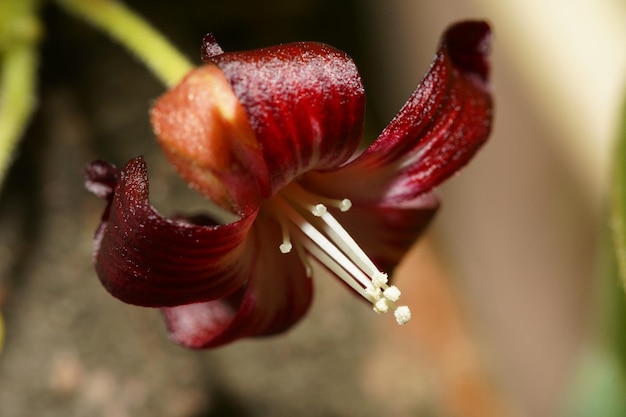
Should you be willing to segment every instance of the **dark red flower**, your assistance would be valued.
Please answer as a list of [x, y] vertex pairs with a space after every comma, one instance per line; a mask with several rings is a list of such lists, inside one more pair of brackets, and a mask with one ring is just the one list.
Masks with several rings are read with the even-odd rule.
[[413, 95], [373, 144], [359, 155], [357, 151], [362, 132], [365, 98], [361, 80], [353, 61], [344, 53], [323, 44], [303, 42], [244, 52], [224, 53], [210, 36], [204, 39], [203, 54], [204, 65], [190, 72], [180, 84], [159, 98], [151, 112], [152, 124], [163, 149], [183, 178], [220, 208], [235, 215], [230, 219], [206, 217], [165, 219], [149, 204], [147, 170], [141, 157], [130, 161], [122, 170], [103, 162], [93, 162], [87, 169], [87, 188], [109, 201], [95, 239], [95, 266], [102, 283], [115, 296], [128, 303], [162, 308], [171, 339], [183, 345], [196, 348], [216, 347], [240, 338], [273, 334], [286, 330], [306, 313], [312, 298], [312, 272], [319, 267], [324, 267], [371, 303], [376, 312], [394, 311], [399, 324], [411, 318], [407, 306], [396, 306], [401, 291], [388, 283], [386, 271], [391, 271], [431, 220], [439, 204], [433, 189], [468, 162], [490, 134], [492, 106], [488, 83], [490, 31], [485, 22], [462, 22], [446, 31], [431, 67]]

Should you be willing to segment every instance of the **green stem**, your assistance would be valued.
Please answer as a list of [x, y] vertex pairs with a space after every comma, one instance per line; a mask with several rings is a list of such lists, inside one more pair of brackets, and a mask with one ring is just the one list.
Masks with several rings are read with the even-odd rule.
[[86, 20], [98, 28], [104, 31], [135, 54], [164, 84], [171, 87], [178, 83], [186, 73], [192, 69], [193, 65], [159, 33], [145, 21], [131, 10], [115, 0], [56, 0], [56, 2], [70, 12]]

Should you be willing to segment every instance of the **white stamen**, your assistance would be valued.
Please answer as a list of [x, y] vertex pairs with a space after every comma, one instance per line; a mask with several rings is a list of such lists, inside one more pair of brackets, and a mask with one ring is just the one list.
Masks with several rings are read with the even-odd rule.
[[380, 298], [374, 303], [374, 307], [373, 308], [375, 312], [380, 313], [384, 313], [388, 312], [389, 308], [388, 301], [384, 298]]
[[395, 286], [391, 286], [389, 287], [383, 291], [383, 296], [387, 299], [393, 302], [394, 302], [398, 301], [401, 295], [401, 293], [399, 289]]
[[357, 281], [364, 287], [369, 286], [370, 282], [366, 274], [361, 270], [358, 267], [324, 236], [314, 227], [309, 223], [300, 224], [300, 230], [308, 236], [317, 246], [321, 248], [339, 265], [343, 268]]
[[410, 321], [411, 317], [411, 313], [408, 307], [406, 306], [400, 306], [395, 309], [394, 313], [397, 323], [401, 325], [406, 323]]
[[365, 292], [367, 296], [367, 297], [370, 302], [374, 303], [382, 297], [382, 292], [380, 288], [374, 286], [370, 286], [365, 289]]
[[386, 273], [381, 272], [361, 248], [328, 210], [327, 206], [334, 207], [344, 212], [351, 208], [350, 199], [336, 200], [317, 196], [303, 189], [297, 183], [293, 183], [269, 200], [266, 204], [281, 226], [283, 241], [279, 248], [282, 253], [288, 253], [295, 247], [299, 257], [302, 261], [309, 278], [313, 271], [310, 261], [317, 261], [345, 282], [356, 292], [372, 303], [374, 311], [381, 314], [393, 310], [398, 324], [404, 324], [410, 320], [411, 314], [407, 306], [396, 307], [396, 303], [402, 294], [397, 287], [388, 285], [388, 277]]
[[[370, 279], [345, 255], [316, 228], [304, 218], [290, 205], [283, 199], [279, 195], [275, 196], [277, 204], [285, 215], [318, 247], [324, 251], [335, 262], [351, 275], [353, 280], [356, 279], [364, 288], [370, 285]], [[306, 249], [309, 250], [308, 239], [304, 239], [302, 242]]]
[[340, 249], [350, 256], [361, 269], [371, 276], [374, 277], [380, 274], [386, 275], [380, 272], [375, 265], [347, 232], [330, 213], [325, 213], [320, 218], [327, 224], [319, 226], [326, 233], [336, 242]]
[[318, 217], [322, 217], [323, 215], [327, 213], [327, 207], [322, 204], [317, 204], [312, 207], [311, 212], [314, 216]]
[[353, 277], [340, 265], [330, 256], [324, 252], [321, 248], [314, 243], [305, 239], [303, 242], [303, 246], [322, 264], [329, 269], [345, 282], [354, 290], [362, 296], [367, 299], [367, 296], [365, 291]]
[[383, 287], [387, 285], [388, 281], [388, 274], [377, 271], [372, 278], [372, 282], [375, 286], [379, 287]]
[[349, 210], [352, 206], [352, 204], [350, 200], [348, 199], [344, 199], [340, 201], [337, 206], [340, 210], [340, 211], [345, 212]]
[[291, 242], [283, 242], [279, 247], [280, 252], [284, 254], [288, 253], [292, 250], [292, 246]]
[[284, 254], [291, 252], [292, 247], [292, 243], [291, 245], [289, 226], [287, 220], [283, 215], [279, 214], [276, 216], [281, 228], [282, 238], [282, 243], [279, 247], [280, 252]]

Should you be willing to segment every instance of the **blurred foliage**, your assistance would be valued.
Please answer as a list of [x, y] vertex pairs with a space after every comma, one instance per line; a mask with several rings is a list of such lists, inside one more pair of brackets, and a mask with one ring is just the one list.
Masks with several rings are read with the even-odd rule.
[[592, 315], [592, 343], [584, 351], [567, 405], [569, 411], [567, 415], [578, 417], [620, 417], [626, 415], [626, 329], [624, 322], [626, 315], [626, 296], [622, 290], [626, 282], [626, 106], [621, 128], [618, 134], [614, 160], [611, 209], [611, 230], [602, 233], [599, 258], [600, 266], [596, 282]]
[[41, 29], [36, 16], [38, 3], [34, 0], [15, 1], [3, 0], [0, 4], [0, 187], [2, 186], [10, 164], [14, 157], [14, 151], [35, 108], [35, 75], [38, 58], [37, 50], [38, 42], [41, 36]]
[[570, 395], [567, 400], [568, 416], [579, 417], [621, 417], [626, 415], [626, 332], [624, 326], [624, 318], [626, 318], [626, 298], [621, 288], [616, 259], [610, 245], [609, 233], [605, 233], [600, 257], [602, 261], [597, 282], [594, 302], [591, 344], [584, 349]]
[[573, 417], [623, 417], [626, 413], [626, 382], [617, 358], [610, 350], [601, 348], [588, 350], [583, 359], [568, 402], [569, 410], [566, 415]]
[[622, 125], [617, 137], [614, 160], [611, 208], [611, 223], [613, 235], [613, 241], [617, 263], [618, 273], [622, 280], [622, 284], [626, 286], [626, 105], [624, 105], [622, 115]]

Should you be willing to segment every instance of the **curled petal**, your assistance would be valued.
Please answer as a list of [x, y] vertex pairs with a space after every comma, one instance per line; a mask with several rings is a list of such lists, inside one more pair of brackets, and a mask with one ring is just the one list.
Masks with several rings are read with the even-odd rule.
[[152, 108], [151, 119], [154, 130], [165, 153], [184, 179], [219, 206], [234, 213], [248, 212], [258, 206], [262, 195], [269, 192], [269, 177], [262, 153], [243, 108], [222, 72], [216, 66], [203, 66], [192, 71], [174, 88], [162, 95]]
[[145, 306], [171, 306], [225, 297], [241, 288], [250, 275], [249, 254], [253, 249], [246, 237], [256, 215], [256, 211], [230, 224], [201, 226], [162, 217], [148, 202], [148, 182], [146, 166], [142, 158], [137, 158], [130, 161], [122, 171], [100, 162], [89, 166], [87, 170], [87, 183], [92, 191], [109, 187], [110, 193], [102, 193], [109, 201], [94, 242], [96, 270], [101, 281], [111, 294], [125, 302]]
[[366, 192], [359, 196], [364, 199], [384, 198], [387, 205], [412, 199], [431, 190], [466, 164], [486, 140], [491, 130], [492, 114], [492, 101], [488, 84], [488, 64], [487, 57], [491, 38], [489, 26], [483, 22], [464, 22], [453, 26], [445, 33], [434, 61], [425, 77], [405, 105], [372, 145], [358, 158], [337, 172], [342, 181], [355, 184], [356, 188]]
[[264, 336], [283, 332], [304, 316], [311, 303], [313, 290], [312, 280], [306, 276], [303, 266], [296, 253], [282, 254], [275, 245], [268, 245], [267, 241], [280, 242], [279, 227], [272, 221], [257, 222], [252, 230], [255, 239], [265, 241], [254, 245], [257, 251], [252, 262], [254, 266], [252, 275], [246, 286], [228, 298], [181, 306], [164, 308], [163, 311], [170, 338], [178, 344], [192, 348], [207, 348], [220, 346], [244, 337]]
[[119, 171], [112, 164], [99, 160], [93, 162], [86, 167], [85, 174], [85, 188], [92, 193], [101, 198], [108, 199], [114, 194], [115, 187], [119, 180]]
[[272, 194], [306, 171], [317, 169], [334, 169], [347, 160], [355, 151], [361, 138], [364, 113], [364, 90], [354, 62], [344, 53], [326, 45], [308, 42], [301, 42], [242, 52], [228, 53], [212, 56], [205, 56], [205, 60], [218, 66], [224, 73], [244, 108], [261, 147], [270, 177]]
[[206, 62], [212, 57], [218, 55], [223, 54], [224, 52], [217, 42], [215, 37], [212, 33], [208, 33], [203, 37], [201, 47], [201, 56], [202, 60]]

